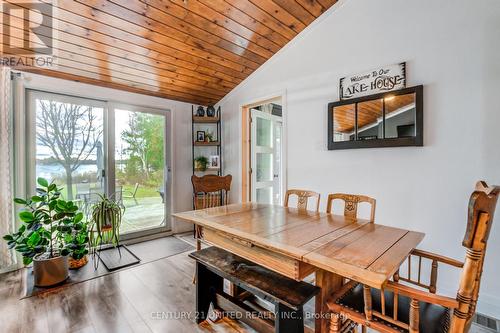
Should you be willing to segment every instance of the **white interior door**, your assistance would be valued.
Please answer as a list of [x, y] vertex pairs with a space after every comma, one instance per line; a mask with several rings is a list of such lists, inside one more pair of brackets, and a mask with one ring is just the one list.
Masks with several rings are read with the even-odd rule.
[[251, 110], [251, 190], [251, 201], [270, 204], [281, 204], [282, 198], [282, 118], [274, 115], [256, 110]]

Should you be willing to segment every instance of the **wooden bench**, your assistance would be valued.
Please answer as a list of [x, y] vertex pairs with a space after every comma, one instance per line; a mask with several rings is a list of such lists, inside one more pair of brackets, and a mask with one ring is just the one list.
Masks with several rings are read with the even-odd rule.
[[[207, 319], [210, 304], [214, 304], [214, 308], [226, 311], [231, 315], [236, 314], [235, 318], [240, 320], [260, 332], [284, 332], [289, 333], [304, 332], [303, 305], [319, 292], [320, 288], [304, 282], [291, 279], [281, 275], [217, 247], [211, 247], [191, 253], [190, 257], [196, 260], [196, 300], [197, 324]], [[230, 281], [241, 291], [231, 295], [223, 291], [223, 279]], [[254, 302], [256, 296], [274, 305], [273, 311], [266, 311], [265, 307]]]

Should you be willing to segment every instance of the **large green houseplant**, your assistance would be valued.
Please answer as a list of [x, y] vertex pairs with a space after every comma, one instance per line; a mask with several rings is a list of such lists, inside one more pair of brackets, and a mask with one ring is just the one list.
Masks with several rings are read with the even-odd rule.
[[55, 183], [49, 183], [45, 178], [38, 178], [37, 182], [39, 186], [36, 190], [37, 194], [27, 199], [15, 198], [14, 202], [25, 207], [19, 214], [21, 224], [18, 231], [2, 237], [7, 241], [9, 248], [13, 248], [23, 256], [23, 264], [27, 265], [33, 262], [33, 268], [35, 285], [44, 287], [57, 284], [65, 280], [68, 276], [68, 254], [75, 257], [87, 255], [88, 251], [86, 246], [88, 238], [87, 233], [87, 225], [83, 218], [83, 214], [73, 202], [61, 199], [61, 190]]

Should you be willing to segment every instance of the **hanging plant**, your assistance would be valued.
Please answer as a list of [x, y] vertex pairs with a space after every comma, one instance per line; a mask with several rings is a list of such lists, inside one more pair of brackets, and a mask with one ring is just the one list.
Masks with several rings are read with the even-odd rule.
[[101, 249], [102, 245], [111, 244], [116, 247], [120, 246], [119, 242], [120, 236], [120, 229], [122, 218], [126, 207], [121, 206], [116, 202], [105, 195], [99, 195], [100, 200], [91, 207], [91, 222], [89, 242], [89, 246], [92, 250], [92, 254], [94, 257], [94, 268], [97, 269], [98, 261], [96, 257]]

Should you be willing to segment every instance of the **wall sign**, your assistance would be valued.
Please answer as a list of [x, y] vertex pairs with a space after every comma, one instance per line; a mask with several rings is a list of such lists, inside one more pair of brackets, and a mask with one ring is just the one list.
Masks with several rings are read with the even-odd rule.
[[401, 89], [406, 87], [406, 62], [382, 67], [362, 73], [346, 77], [340, 79], [340, 98], [341, 100], [364, 96], [388, 91]]

